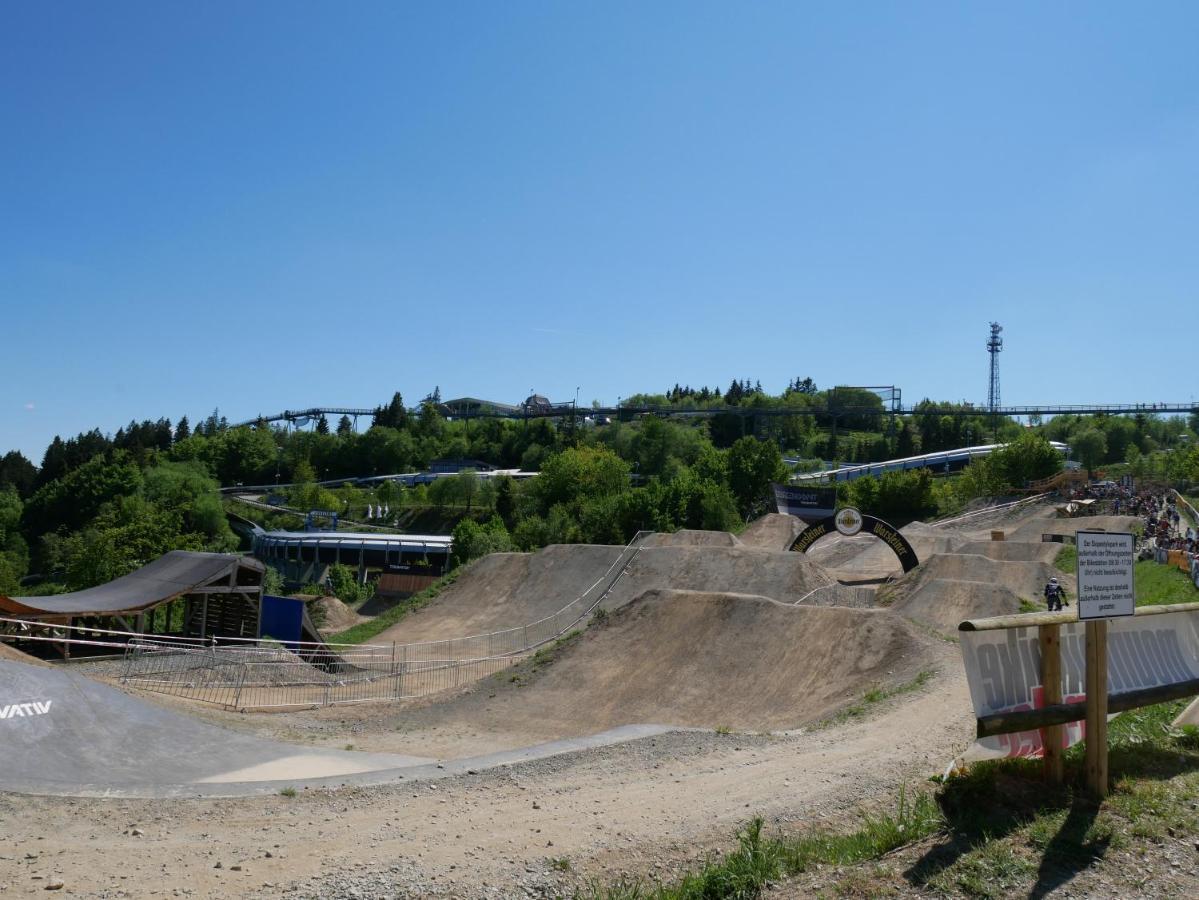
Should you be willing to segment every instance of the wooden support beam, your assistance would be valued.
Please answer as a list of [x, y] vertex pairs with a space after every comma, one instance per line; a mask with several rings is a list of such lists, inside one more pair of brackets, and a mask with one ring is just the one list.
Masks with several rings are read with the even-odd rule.
[[[1052, 725], [1059, 725], [1086, 719], [1086, 702], [1075, 702], [1037, 709], [992, 714], [978, 719], [976, 733], [978, 738], [1039, 729]], [[1107, 713], [1117, 713], [1199, 694], [1199, 678], [1182, 682], [1110, 695], [1107, 699]]]
[[1088, 788], [1093, 795], [1101, 799], [1107, 796], [1109, 791], [1108, 764], [1108, 733], [1107, 724], [1108, 706], [1107, 683], [1107, 620], [1100, 619], [1086, 622], [1086, 729], [1085, 740], [1086, 776]]
[[[959, 631], [983, 631], [1036, 626], [1070, 624], [1078, 621], [1078, 615], [1074, 610], [1049, 613], [1050, 612], [1009, 615], [962, 621], [958, 627]], [[1199, 603], [1185, 603], [1136, 607], [1135, 616], [1146, 616], [1168, 614], [1178, 612], [1199, 612]]]
[[[1062, 701], [1060, 635], [1060, 625], [1041, 625], [1038, 630], [1041, 659], [1041, 680], [1043, 688], [1043, 706], [1059, 706]], [[1048, 781], [1061, 784], [1064, 774], [1063, 763], [1064, 725], [1047, 725], [1040, 729], [1043, 752], [1044, 774]]]

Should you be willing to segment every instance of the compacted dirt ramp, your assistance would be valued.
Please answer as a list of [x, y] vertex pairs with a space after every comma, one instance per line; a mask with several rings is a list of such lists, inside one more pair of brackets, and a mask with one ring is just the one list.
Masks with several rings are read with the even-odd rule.
[[404, 719], [413, 731], [436, 735], [455, 723], [468, 722], [481, 733], [504, 743], [515, 733], [531, 738], [590, 734], [628, 723], [652, 723], [708, 729], [727, 728], [750, 731], [788, 730], [824, 717], [860, 697], [873, 686], [897, 684], [914, 676], [930, 661], [928, 639], [890, 611], [781, 604], [769, 598], [754, 595], [654, 589], [646, 592], [583, 632], [551, 656], [497, 675], [453, 701], [412, 711]]

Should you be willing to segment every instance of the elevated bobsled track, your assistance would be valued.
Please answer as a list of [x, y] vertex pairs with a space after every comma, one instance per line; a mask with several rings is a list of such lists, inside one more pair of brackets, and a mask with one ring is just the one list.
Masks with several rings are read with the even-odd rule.
[[[492, 404], [474, 408], [444, 407], [442, 412], [457, 418], [501, 418], [521, 420], [537, 418], [565, 418], [581, 414], [614, 418], [647, 415], [662, 417], [705, 417], [729, 415], [749, 418], [812, 415], [836, 418], [864, 415], [890, 415], [909, 416], [927, 414], [927, 409], [897, 406], [886, 409], [874, 406], [817, 405], [800, 409], [789, 408], [723, 407], [690, 408], [683, 406], [659, 406], [629, 405], [577, 408], [573, 402], [529, 405]], [[938, 416], [970, 417], [982, 415], [1004, 417], [1107, 414], [1112, 415], [1145, 414], [1162, 415], [1198, 413], [1199, 405], [1192, 401], [1173, 403], [1091, 404], [1041, 404], [987, 408], [964, 405], [935, 411]], [[301, 410], [289, 410], [236, 423], [231, 427], [251, 427], [278, 422], [301, 425], [317, 422], [322, 416], [374, 417], [375, 409], [344, 407], [314, 407]], [[420, 409], [413, 408], [408, 411], [416, 415]]]
[[34, 794], [116, 797], [220, 797], [277, 792], [282, 787], [329, 787], [434, 778], [596, 746], [666, 731], [657, 725], [623, 728], [582, 740], [551, 742], [514, 752], [491, 754], [440, 764], [434, 759], [396, 754], [317, 749], [261, 739], [194, 720], [67, 671], [0, 659], [0, 790]]

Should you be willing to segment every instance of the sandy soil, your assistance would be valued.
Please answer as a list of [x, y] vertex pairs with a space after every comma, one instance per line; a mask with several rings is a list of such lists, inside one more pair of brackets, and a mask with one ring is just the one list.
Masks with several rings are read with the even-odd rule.
[[[611, 601], [612, 612], [536, 673], [529, 664], [436, 703], [374, 704], [274, 715], [199, 711], [200, 718], [307, 746], [383, 750], [436, 757], [655, 717], [734, 732], [688, 731], [430, 782], [224, 801], [139, 801], [0, 796], [0, 893], [39, 893], [57, 882], [75, 896], [350, 897], [401, 896], [506, 897], [552, 895], [593, 875], [608, 880], [626, 872], [665, 878], [715, 846], [728, 846], [735, 827], [754, 814], [785, 825], [851, 819], [856, 806], [887, 799], [898, 785], [922, 782], [970, 744], [974, 723], [957, 647], [904, 624], [903, 605], [919, 621], [960, 591], [973, 607], [1002, 605], [1045, 573], [1044, 550], [975, 548], [994, 528], [1036, 544], [1042, 531], [1087, 527], [1038, 508], [991, 513], [940, 528], [917, 524], [905, 530], [927, 563], [905, 580], [891, 610], [785, 607], [820, 585], [899, 574], [893, 555], [872, 538], [823, 540], [806, 556], [768, 550], [783, 538], [783, 525], [770, 522], [741, 544], [697, 536], [643, 551]], [[593, 548], [587, 562], [551, 547], [542, 554], [485, 559], [454, 586], [491, 585], [490, 594], [449, 593], [398, 630], [396, 639], [475, 631], [537, 610], [549, 588], [589, 584], [620, 548]], [[835, 710], [874, 683], [898, 683], [920, 668], [936, 672], [924, 687], [886, 700], [868, 717], [782, 734], [748, 733], [791, 727]], [[175, 709], [195, 706], [158, 698]]]
[[[918, 693], [898, 699], [875, 719], [788, 736], [680, 733], [438, 782], [230, 801], [176, 801], [86, 800], [0, 795], [0, 866], [9, 890], [25, 894], [60, 880], [73, 895], [90, 897], [185, 895], [204, 897], [274, 896], [292, 886], [299, 897], [402, 896], [508, 897], [542, 893], [587, 876], [614, 877], [623, 871], [663, 876], [715, 846], [726, 846], [735, 827], [754, 813], [784, 824], [843, 818], [851, 807], [938, 772], [969, 741], [973, 723], [963, 678], [955, 674], [955, 649], [942, 645], [938, 662], [944, 672]], [[568, 860], [570, 872], [557, 871], [550, 860]]]

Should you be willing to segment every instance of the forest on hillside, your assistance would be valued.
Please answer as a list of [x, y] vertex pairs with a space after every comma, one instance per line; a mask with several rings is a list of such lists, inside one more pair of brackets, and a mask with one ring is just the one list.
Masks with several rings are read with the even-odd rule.
[[[0, 458], [0, 593], [79, 589], [118, 577], [172, 549], [227, 551], [238, 547], [217, 487], [241, 484], [285, 484], [290, 504], [298, 508], [348, 507], [363, 495], [319, 484], [336, 479], [420, 471], [437, 459], [467, 460], [540, 473], [527, 481], [477, 479], [471, 473], [408, 491], [388, 483], [369, 497], [391, 505], [463, 505], [454, 548], [457, 562], [503, 548], [529, 550], [556, 542], [622, 543], [638, 530], [738, 529], [746, 520], [771, 508], [771, 485], [789, 476], [784, 456], [806, 460], [874, 461], [998, 440], [1010, 444], [1006, 451], [973, 463], [958, 477], [939, 480], [926, 471], [893, 473], [840, 486], [841, 500], [898, 523], [953, 511], [976, 497], [997, 495], [1057, 470], [1062, 461], [1046, 441], [1064, 440], [1088, 469], [1106, 466], [1174, 482], [1199, 482], [1199, 417], [1060, 416], [1031, 428], [957, 404], [923, 401], [910, 416], [890, 415], [878, 395], [862, 389], [818, 390], [810, 379], [796, 379], [776, 396], [747, 381], [734, 381], [725, 392], [676, 385], [664, 394], [628, 397], [629, 405], [729, 410], [709, 417], [627, 416], [599, 426], [577, 419], [452, 419], [430, 398], [412, 410], [398, 393], [376, 409], [370, 427], [357, 432], [347, 417], [333, 424], [319, 419], [310, 431], [265, 425], [232, 427], [215, 411], [192, 428], [187, 418], [136, 421], [110, 435], [98, 429], [50, 442], [38, 466], [14, 449]], [[41, 575], [36, 585], [21, 587], [29, 574]], [[833, 423], [829, 410], [848, 410]]]

